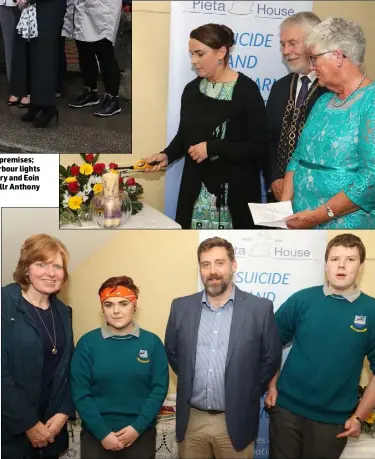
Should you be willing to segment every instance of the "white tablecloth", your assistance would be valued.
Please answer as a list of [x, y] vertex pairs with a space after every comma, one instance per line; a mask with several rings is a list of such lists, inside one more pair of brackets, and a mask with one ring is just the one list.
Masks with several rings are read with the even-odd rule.
[[349, 438], [346, 446], [340, 458], [341, 459], [375, 459], [375, 439], [366, 434], [361, 434], [359, 439]]
[[178, 459], [178, 447], [176, 439], [175, 423], [175, 419], [170, 420], [159, 420], [156, 425], [157, 432], [156, 443], [156, 452], [155, 459]]
[[[147, 204], [144, 204], [142, 211], [136, 214], [131, 216], [129, 220], [122, 226], [113, 229], [121, 230], [126, 229], [181, 229], [180, 225], [162, 213]], [[81, 226], [73, 224], [61, 225], [59, 229], [102, 229], [92, 221], [87, 222], [83, 222]]]

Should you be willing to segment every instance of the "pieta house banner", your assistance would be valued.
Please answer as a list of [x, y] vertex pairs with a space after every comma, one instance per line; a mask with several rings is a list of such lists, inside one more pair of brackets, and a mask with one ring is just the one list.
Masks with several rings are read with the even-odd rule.
[[[266, 101], [273, 83], [288, 72], [287, 68], [282, 61], [279, 42], [279, 26], [282, 21], [296, 12], [312, 10], [312, 1], [181, 1], [171, 1], [169, 80], [167, 122], [167, 143], [172, 140], [178, 129], [181, 95], [186, 84], [195, 78], [196, 74], [191, 65], [188, 48], [189, 34], [195, 28], [206, 23], [216, 23], [223, 24], [231, 28], [235, 34], [235, 45], [232, 50], [229, 63], [234, 70], [241, 72], [253, 79], [258, 85], [264, 99]], [[167, 169], [165, 193], [165, 213], [174, 220], [177, 201], [184, 159], [183, 159]]]
[[[328, 236], [327, 231], [289, 231], [271, 230], [234, 231], [222, 230], [218, 235], [230, 241], [234, 247], [237, 264], [237, 270], [234, 277], [235, 284], [241, 289], [263, 298], [267, 298], [273, 302], [275, 312], [284, 301], [294, 293], [299, 290], [324, 283], [324, 257]], [[255, 447], [255, 457], [268, 458], [269, 443], [268, 430], [268, 416], [261, 401], [260, 425]], [[214, 236], [213, 232], [201, 230], [199, 234], [199, 243], [206, 239]], [[204, 289], [199, 275], [198, 275], [198, 292]], [[288, 351], [284, 351], [283, 360], [285, 360]]]

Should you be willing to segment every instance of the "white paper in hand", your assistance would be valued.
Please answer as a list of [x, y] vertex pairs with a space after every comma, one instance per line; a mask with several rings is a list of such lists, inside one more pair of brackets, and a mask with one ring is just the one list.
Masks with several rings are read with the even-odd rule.
[[276, 228], [282, 228], [286, 229], [287, 227], [285, 220], [288, 216], [293, 215], [293, 211], [291, 201], [281, 201], [283, 202], [269, 203], [268, 204], [250, 203], [248, 204], [253, 218], [254, 224], [258, 225], [271, 227]]

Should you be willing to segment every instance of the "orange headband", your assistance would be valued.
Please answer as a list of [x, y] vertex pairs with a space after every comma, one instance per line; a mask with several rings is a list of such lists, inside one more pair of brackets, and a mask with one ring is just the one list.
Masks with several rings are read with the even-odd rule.
[[130, 289], [121, 285], [120, 286], [114, 287], [108, 287], [102, 290], [99, 295], [102, 303], [108, 298], [111, 297], [123, 297], [127, 299], [136, 305], [137, 299], [137, 298], [134, 292]]

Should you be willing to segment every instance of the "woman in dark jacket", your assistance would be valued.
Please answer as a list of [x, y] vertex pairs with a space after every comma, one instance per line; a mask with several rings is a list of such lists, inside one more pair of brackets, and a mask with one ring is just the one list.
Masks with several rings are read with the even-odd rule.
[[74, 416], [74, 409], [71, 397], [69, 381], [69, 369], [73, 346], [70, 309], [55, 296], [67, 278], [67, 251], [61, 242], [47, 235], [39, 234], [28, 238], [23, 245], [17, 267], [13, 277], [16, 282], [2, 288], [2, 415], [1, 451], [3, 459], [32, 459], [36, 458], [55, 459], [68, 447], [68, 436], [66, 425], [69, 416]]
[[229, 68], [229, 50], [234, 44], [234, 35], [232, 30], [225, 26], [216, 24], [208, 24], [191, 31], [189, 45], [192, 63], [198, 73], [198, 77], [186, 85], [182, 96], [180, 124], [177, 134], [168, 147], [163, 152], [144, 159], [160, 163], [151, 170], [157, 171], [181, 157], [185, 157], [185, 161], [177, 207], [176, 221], [184, 228], [211, 229], [244, 229], [253, 228], [254, 224], [248, 207], [248, 202], [261, 202], [260, 161], [267, 149], [266, 117], [265, 106], [256, 83], [244, 75]]
[[[22, 22], [23, 28], [19, 28], [14, 39], [10, 91], [13, 96], [23, 97], [30, 93], [30, 105], [27, 112], [20, 119], [25, 122], [32, 122], [34, 127], [40, 128], [45, 127], [55, 118], [58, 123], [58, 112], [56, 106], [56, 88], [58, 79], [60, 34], [66, 8], [66, 0], [17, 0], [17, 4], [23, 9], [30, 8], [31, 16], [27, 16]], [[36, 12], [36, 22], [34, 19]]]

